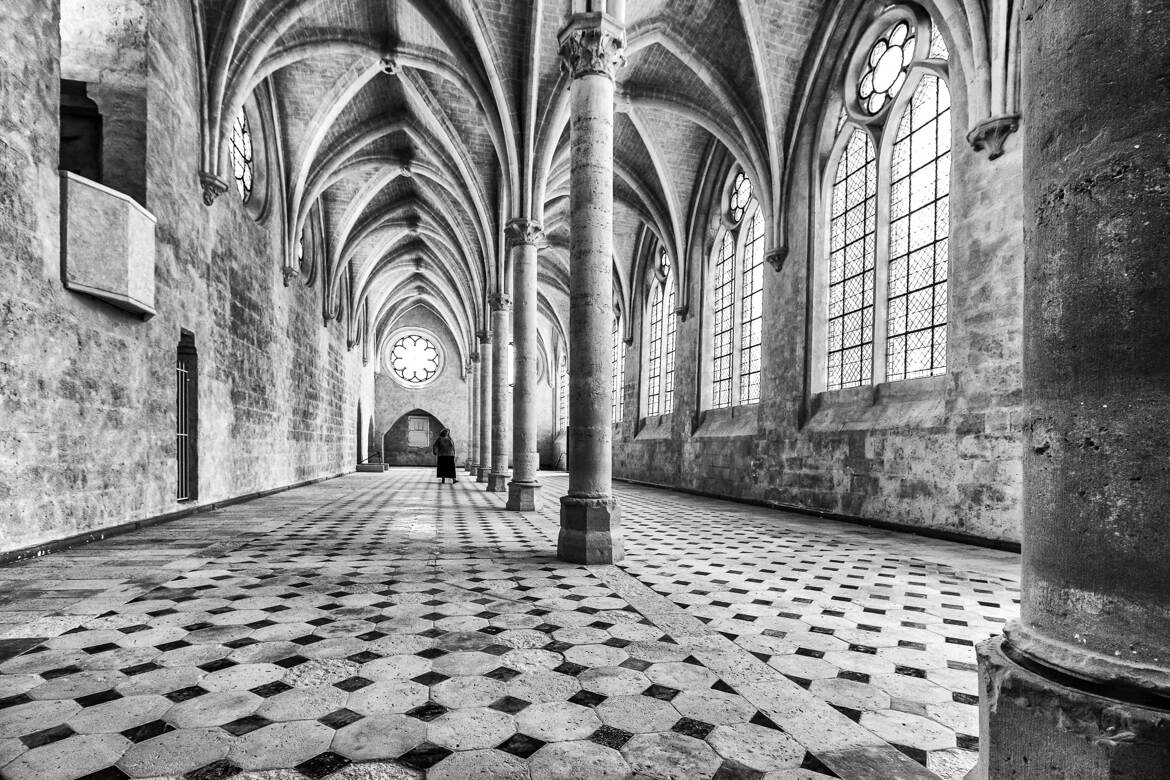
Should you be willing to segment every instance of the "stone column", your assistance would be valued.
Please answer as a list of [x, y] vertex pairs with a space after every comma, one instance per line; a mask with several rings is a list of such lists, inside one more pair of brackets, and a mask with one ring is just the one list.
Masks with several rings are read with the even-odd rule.
[[492, 370], [493, 364], [491, 334], [481, 330], [477, 335], [479, 342], [480, 361], [479, 394], [478, 447], [476, 482], [487, 483], [490, 471], [491, 460], [492, 398]]
[[510, 421], [509, 350], [512, 301], [508, 295], [496, 293], [491, 296], [493, 352], [492, 420], [491, 427], [492, 446], [491, 469], [488, 475], [488, 492], [505, 492], [507, 488], [510, 454]]
[[508, 231], [512, 254], [514, 307], [513, 312], [513, 337], [515, 370], [512, 402], [513, 408], [512, 452], [513, 476], [508, 488], [507, 509], [523, 511], [535, 510], [535, 499], [540, 485], [537, 478], [539, 466], [536, 397], [539, 368], [537, 338], [537, 287], [538, 243], [543, 235], [539, 224], [531, 220], [517, 219], [509, 222]]
[[611, 415], [611, 349], [612, 343], [613, 183], [614, 77], [623, 63], [624, 29], [617, 20], [603, 13], [575, 14], [558, 36], [563, 66], [571, 76], [570, 275], [569, 345], [569, 490], [561, 500], [558, 558], [571, 562], [592, 564], [613, 563], [623, 558], [619, 508], [611, 489], [612, 426]]
[[1106, 12], [1096, 0], [1026, 0], [1021, 10], [1024, 206], [1025, 210], [1024, 395], [1027, 410], [1023, 481], [1023, 580], [1020, 621], [980, 647], [982, 769], [990, 778], [1170, 778], [1170, 403], [1170, 134], [1170, 38], [1170, 1], [1146, 0], [1110, 4]]
[[477, 467], [479, 419], [479, 390], [480, 372], [479, 365], [480, 357], [478, 353], [473, 353], [470, 358], [468, 377], [469, 401], [469, 420], [467, 448], [466, 473], [473, 476], [477, 473]]

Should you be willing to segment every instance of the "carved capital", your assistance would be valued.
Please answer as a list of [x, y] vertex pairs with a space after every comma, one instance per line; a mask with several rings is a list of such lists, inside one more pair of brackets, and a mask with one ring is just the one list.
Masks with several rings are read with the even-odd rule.
[[679, 320], [685, 322], [689, 315], [689, 310], [690, 308], [688, 304], [683, 305], [679, 306], [675, 309], [675, 313]]
[[482, 344], [491, 344], [491, 335], [490, 331], [482, 330], [476, 332], [477, 340]]
[[481, 359], [479, 352], [475, 352], [470, 354], [469, 358], [470, 364], [478, 364]]
[[300, 271], [298, 268], [291, 266], [286, 266], [282, 269], [283, 273], [283, 283], [286, 287], [290, 286], [292, 280], [300, 277]]
[[511, 296], [501, 293], [493, 293], [489, 298], [489, 304], [492, 312], [509, 311], [512, 306], [512, 301]]
[[765, 260], [773, 267], [776, 272], [781, 272], [788, 255], [788, 247], [782, 246], [769, 250], [765, 255]]
[[541, 242], [544, 236], [542, 226], [536, 221], [520, 218], [509, 220], [506, 226], [506, 233], [508, 240], [512, 246], [527, 245], [535, 245]]
[[625, 29], [614, 18], [602, 13], [575, 14], [558, 36], [562, 70], [575, 80], [587, 75], [601, 75], [615, 81], [617, 71], [625, 65]]
[[205, 171], [201, 171], [199, 175], [205, 205], [212, 206], [219, 196], [225, 193], [228, 188], [228, 184], [212, 173]]
[[967, 139], [975, 152], [988, 151], [989, 159], [993, 160], [1003, 155], [1005, 141], [1010, 135], [1018, 130], [1020, 115], [1016, 114], [1008, 114], [988, 118], [977, 124], [967, 135]]

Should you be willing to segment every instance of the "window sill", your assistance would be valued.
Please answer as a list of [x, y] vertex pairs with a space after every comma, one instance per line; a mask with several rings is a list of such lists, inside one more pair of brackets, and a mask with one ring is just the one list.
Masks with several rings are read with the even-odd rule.
[[726, 408], [705, 410], [698, 416], [696, 428], [691, 435], [696, 438], [725, 438], [757, 435], [759, 430], [759, 403]]
[[874, 385], [816, 393], [811, 397], [809, 426], [815, 428], [893, 426], [910, 424], [925, 426], [942, 424], [946, 416], [946, 400], [950, 383], [948, 374], [936, 376], [882, 383]]
[[673, 414], [667, 414], [644, 418], [640, 421], [638, 433], [635, 437], [635, 441], [667, 439], [672, 438], [672, 426]]

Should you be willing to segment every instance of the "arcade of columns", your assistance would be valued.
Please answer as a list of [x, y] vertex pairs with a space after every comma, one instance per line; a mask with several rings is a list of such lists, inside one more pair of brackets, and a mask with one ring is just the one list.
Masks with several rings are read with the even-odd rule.
[[[1165, 248], [1170, 242], [1170, 178], [1163, 155], [1170, 111], [1165, 74], [1170, 71], [1170, 3], [1145, 0], [1102, 16], [1094, 2], [1030, 0], [1025, 6], [1023, 124], [1026, 236], [1025, 251], [1025, 391], [1030, 413], [1025, 444], [1022, 618], [980, 649], [982, 758], [975, 777], [1046, 778], [1170, 778], [1170, 579], [1167, 575], [1170, 429], [1170, 282], [1165, 270]], [[611, 492], [612, 209], [614, 74], [622, 59], [622, 21], [604, 13], [576, 14], [560, 35], [562, 61], [572, 76], [570, 301], [569, 494], [561, 498], [560, 558], [577, 563], [612, 563], [622, 558], [619, 511]], [[477, 461], [467, 468], [493, 491], [508, 492], [509, 509], [531, 510], [538, 489], [534, 389], [538, 224], [521, 217], [510, 223], [514, 302], [501, 294], [491, 298], [493, 334], [480, 334]], [[1135, 42], [1146, 58], [1115, 58], [1108, 69], [1099, 67], [1096, 49], [1076, 43], [1096, 37]], [[515, 343], [515, 399], [508, 399], [508, 335]], [[509, 445], [515, 469], [508, 483]]]

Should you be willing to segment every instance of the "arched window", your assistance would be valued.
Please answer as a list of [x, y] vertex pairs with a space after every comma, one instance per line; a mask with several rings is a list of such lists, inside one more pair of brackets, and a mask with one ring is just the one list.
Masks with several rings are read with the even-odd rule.
[[736, 404], [759, 403], [762, 342], [762, 310], [764, 235], [764, 216], [752, 192], [751, 183], [743, 171], [737, 171], [730, 183], [724, 215], [724, 227], [712, 266], [713, 319], [712, 326], [712, 377], [710, 403], [711, 408], [723, 408]]
[[906, 7], [896, 7], [884, 13], [874, 28], [863, 35], [847, 76], [827, 177], [828, 187], [824, 369], [825, 390], [941, 374], [945, 372], [949, 252], [949, 191], [951, 156], [950, 94], [946, 85], [948, 50], [937, 27], [922, 13]]
[[671, 413], [673, 409], [674, 362], [677, 319], [675, 315], [675, 296], [669, 256], [663, 251], [660, 255], [658, 267], [653, 281], [650, 301], [649, 358], [647, 377], [647, 415], [652, 416]]
[[568, 424], [568, 369], [566, 355], [562, 352], [559, 361], [557, 377], [557, 426], [558, 430], [566, 428]]
[[245, 111], [241, 110], [237, 116], [231, 133], [229, 150], [233, 176], [239, 193], [244, 203], [249, 202], [253, 190], [255, 170], [254, 166], [255, 160], [251, 127]]
[[615, 318], [613, 331], [611, 388], [612, 396], [611, 403], [612, 423], [621, 423], [624, 409], [624, 370], [626, 346], [621, 333], [620, 318]]

